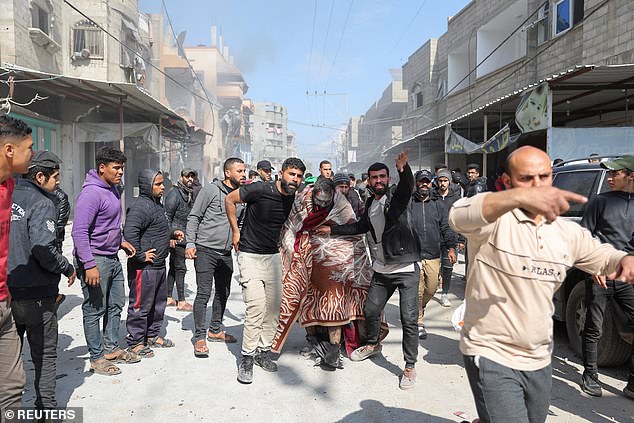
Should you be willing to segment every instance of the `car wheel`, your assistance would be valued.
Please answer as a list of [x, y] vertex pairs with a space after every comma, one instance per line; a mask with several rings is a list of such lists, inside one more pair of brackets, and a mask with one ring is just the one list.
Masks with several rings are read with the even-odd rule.
[[[607, 367], [619, 366], [625, 363], [629, 358], [632, 346], [623, 340], [619, 335], [617, 326], [615, 322], [616, 314], [613, 309], [613, 303], [609, 302], [605, 312], [601, 338], [598, 345], [598, 366]], [[569, 341], [573, 350], [578, 356], [582, 356], [582, 334], [585, 323], [586, 313], [585, 300], [585, 281], [579, 281], [572, 290], [568, 298], [566, 309], [566, 327]]]

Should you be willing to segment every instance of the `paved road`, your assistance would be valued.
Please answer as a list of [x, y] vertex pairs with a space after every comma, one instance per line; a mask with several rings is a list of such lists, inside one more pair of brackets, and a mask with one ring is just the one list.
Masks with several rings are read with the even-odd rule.
[[[122, 375], [107, 377], [90, 374], [88, 355], [83, 334], [81, 308], [82, 295], [78, 285], [68, 288], [63, 281], [60, 285], [67, 298], [60, 308], [58, 374], [58, 405], [84, 407], [84, 422], [172, 421], [249, 422], [271, 421], [290, 422], [448, 422], [461, 421], [453, 412], [462, 411], [475, 416], [475, 410], [458, 347], [458, 337], [448, 321], [464, 292], [464, 283], [459, 280], [464, 265], [458, 265], [452, 288], [453, 308], [442, 308], [436, 300], [431, 302], [426, 312], [428, 339], [420, 342], [417, 385], [407, 392], [398, 389], [398, 377], [403, 365], [397, 295], [386, 306], [390, 332], [384, 343], [383, 355], [356, 364], [344, 358], [344, 369], [330, 372], [314, 367], [311, 361], [299, 355], [299, 350], [304, 346], [303, 331], [297, 327], [291, 334], [283, 352], [277, 360], [279, 372], [267, 373], [255, 366], [253, 385], [241, 385], [236, 381], [237, 361], [240, 355], [240, 344], [225, 345], [210, 344], [210, 356], [207, 360], [194, 358], [192, 342], [193, 316], [170, 307], [166, 314], [166, 335], [177, 343], [175, 348], [156, 351], [155, 357], [136, 364], [122, 366]], [[634, 422], [634, 402], [620, 395], [627, 376], [626, 369], [607, 369], [601, 374], [605, 389], [603, 398], [591, 398], [581, 394], [577, 384], [581, 366], [568, 348], [564, 328], [556, 326], [556, 346], [553, 359], [554, 373], [552, 404], [548, 422]], [[229, 332], [241, 339], [244, 309], [239, 288], [234, 279], [225, 321]], [[34, 399], [32, 362], [26, 360], [27, 378], [26, 405], [32, 405]], [[195, 291], [193, 265], [190, 261], [186, 279], [188, 301], [193, 302]], [[63, 250], [70, 257], [71, 246], [68, 240]], [[125, 310], [120, 335], [125, 336]]]

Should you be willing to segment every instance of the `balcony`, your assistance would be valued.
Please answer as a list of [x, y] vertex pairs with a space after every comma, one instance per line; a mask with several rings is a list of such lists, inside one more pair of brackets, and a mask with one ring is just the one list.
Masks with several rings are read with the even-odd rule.
[[38, 45], [45, 48], [49, 53], [54, 53], [61, 50], [61, 46], [51, 38], [44, 32], [39, 28], [30, 27], [28, 29], [30, 38]]

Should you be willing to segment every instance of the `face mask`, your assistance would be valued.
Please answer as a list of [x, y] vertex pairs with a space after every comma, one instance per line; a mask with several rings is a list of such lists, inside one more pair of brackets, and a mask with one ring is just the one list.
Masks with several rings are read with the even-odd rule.
[[429, 192], [430, 192], [428, 188], [424, 188], [422, 187], [417, 189], [417, 195], [422, 196], [420, 197], [425, 197], [429, 196]]

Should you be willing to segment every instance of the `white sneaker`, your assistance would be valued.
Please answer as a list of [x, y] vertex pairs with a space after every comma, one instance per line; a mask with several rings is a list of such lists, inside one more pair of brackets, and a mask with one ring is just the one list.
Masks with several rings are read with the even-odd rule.
[[441, 294], [441, 297], [440, 302], [443, 307], [450, 307], [451, 305], [451, 303], [449, 299], [447, 294]]

